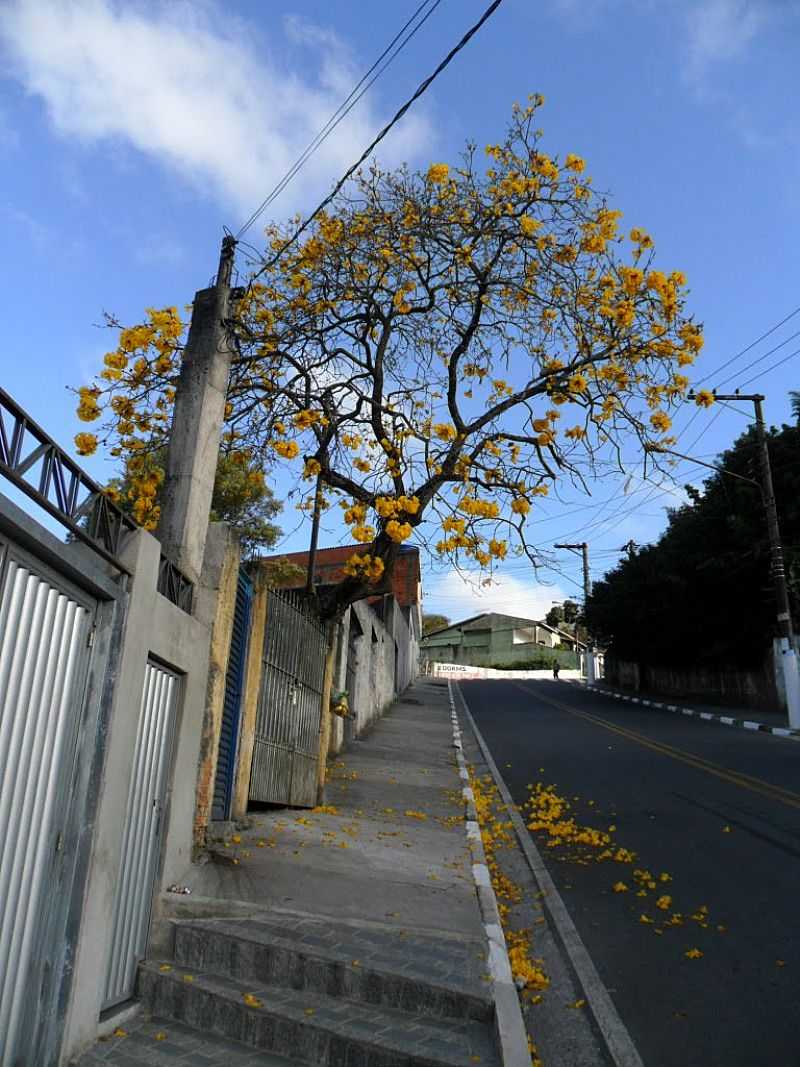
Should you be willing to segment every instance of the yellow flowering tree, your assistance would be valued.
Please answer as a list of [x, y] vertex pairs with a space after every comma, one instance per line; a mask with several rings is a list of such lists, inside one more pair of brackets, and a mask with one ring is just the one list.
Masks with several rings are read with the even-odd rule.
[[[387, 575], [400, 547], [424, 524], [424, 538], [441, 557], [487, 568], [515, 551], [537, 563], [535, 501], [564, 478], [581, 485], [599, 462], [620, 461], [623, 441], [632, 434], [643, 446], [669, 440], [670, 410], [690, 385], [684, 372], [702, 348], [702, 328], [685, 315], [685, 277], [655, 267], [653, 240], [639, 227], [621, 233], [621, 214], [593, 189], [581, 157], [552, 158], [544, 152], [535, 122], [540, 96], [515, 109], [505, 139], [480, 153], [470, 144], [458, 165], [436, 162], [424, 173], [370, 169], [359, 174], [296, 240], [297, 221], [267, 227], [267, 249], [234, 312], [234, 351], [226, 414], [226, 438], [258, 464], [293, 463], [309, 488], [302, 506], [310, 509], [318, 487], [325, 507], [340, 505], [353, 540], [362, 544], [347, 565], [348, 578], [323, 606], [333, 616]], [[148, 452], [167, 434], [182, 332], [174, 309], [150, 313], [147, 324], [125, 331], [96, 383], [80, 392], [81, 417], [101, 421], [104, 444], [146, 470]]]

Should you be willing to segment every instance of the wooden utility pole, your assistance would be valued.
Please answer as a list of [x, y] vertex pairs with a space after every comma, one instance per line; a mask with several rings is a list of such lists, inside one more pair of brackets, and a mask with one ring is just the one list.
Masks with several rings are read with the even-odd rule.
[[[761, 475], [760, 487], [766, 515], [770, 548], [771, 566], [777, 612], [777, 622], [781, 654], [781, 664], [790, 726], [800, 729], [800, 675], [794, 643], [794, 638], [784, 559], [772, 479], [767, 437], [763, 414], [764, 395], [758, 394], [747, 395], [741, 394], [721, 395], [714, 392], [715, 401], [749, 401], [754, 404], [755, 424]], [[690, 393], [687, 398], [694, 399], [694, 394]]]
[[[589, 567], [588, 546], [587, 541], [576, 544], [555, 544], [554, 547], [581, 553], [583, 562], [584, 613], [585, 614], [591, 592], [591, 584]], [[587, 627], [586, 647], [587, 667], [587, 684], [593, 684], [595, 680], [594, 650], [592, 640]]]

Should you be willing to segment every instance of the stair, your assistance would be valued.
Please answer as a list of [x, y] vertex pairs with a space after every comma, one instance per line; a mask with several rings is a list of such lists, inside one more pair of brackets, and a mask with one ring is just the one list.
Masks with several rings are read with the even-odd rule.
[[468, 1067], [497, 1067], [500, 1062], [493, 1035], [494, 1010], [480, 941], [407, 935], [393, 928], [366, 927], [280, 913], [245, 919], [192, 920], [175, 922], [173, 960], [144, 960], [139, 969], [138, 994], [149, 1013], [314, 1067]]

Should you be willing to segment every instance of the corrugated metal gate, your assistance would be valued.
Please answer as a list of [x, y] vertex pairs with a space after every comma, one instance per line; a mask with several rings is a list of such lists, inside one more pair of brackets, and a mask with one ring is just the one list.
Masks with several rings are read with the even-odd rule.
[[251, 800], [309, 807], [315, 805], [319, 749], [322, 686], [326, 648], [325, 626], [302, 595], [295, 591], [273, 591], [268, 594], [262, 677], [257, 714], [249, 795]]
[[79, 754], [77, 744], [86, 685], [96, 603], [65, 584], [8, 544], [0, 540], [0, 903], [0, 1065], [14, 1065], [33, 1062], [27, 1058], [41, 1023], [39, 1018], [53, 972], [53, 958], [60, 948], [51, 932], [59, 927], [58, 917], [68, 908], [71, 885], [67, 885], [67, 861], [62, 844], [68, 816], [70, 786]]
[[253, 590], [252, 582], [244, 572], [240, 571], [239, 576], [228, 664], [212, 805], [212, 820], [225, 820], [229, 818], [231, 805], [239, 727], [241, 701], [244, 687], [244, 678]]
[[144, 954], [149, 926], [153, 890], [160, 850], [162, 815], [165, 801], [175, 722], [176, 699], [179, 682], [177, 676], [153, 661], [148, 661], [146, 671], [122, 843], [122, 856], [117, 880], [110, 954], [106, 975], [103, 1008], [108, 1008], [133, 996], [137, 965]]

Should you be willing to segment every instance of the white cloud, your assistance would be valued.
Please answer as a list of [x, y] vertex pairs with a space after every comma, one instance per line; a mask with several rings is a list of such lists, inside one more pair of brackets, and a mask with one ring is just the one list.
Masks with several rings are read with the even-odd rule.
[[[258, 31], [211, 1], [117, 3], [113, 0], [12, 0], [0, 5], [0, 35], [11, 71], [31, 94], [42, 98], [58, 133], [90, 144], [122, 142], [172, 168], [206, 195], [211, 195], [243, 217], [252, 211], [329, 118], [361, 73], [344, 43], [333, 34], [298, 19], [287, 20], [285, 37], [276, 31], [269, 41], [256, 41]], [[360, 153], [384, 121], [369, 93], [317, 152], [274, 209], [280, 216], [324, 192]], [[407, 117], [381, 146], [381, 160], [390, 165], [415, 157], [431, 140], [431, 123], [418, 112]], [[290, 69], [276, 57], [287, 52], [294, 55], [303, 69]]]
[[482, 577], [479, 572], [465, 572], [463, 576], [453, 568], [443, 575], [427, 578], [423, 586], [425, 612], [441, 612], [455, 621], [486, 612], [494, 612], [539, 620], [544, 618], [553, 602], [575, 597], [566, 592], [557, 584], [541, 584], [534, 578], [521, 578], [514, 574], [500, 572], [494, 577], [490, 586], [481, 586]]
[[703, 0], [703, 2], [690, 4], [686, 14], [686, 23], [688, 38], [687, 63], [687, 74], [694, 80], [701, 80], [713, 65], [738, 59], [745, 53], [753, 40], [769, 21], [771, 5], [760, 0]]

